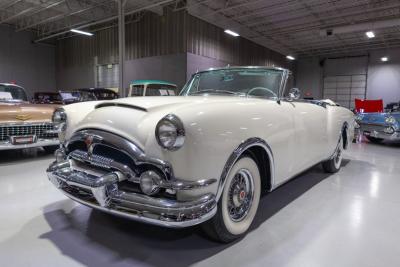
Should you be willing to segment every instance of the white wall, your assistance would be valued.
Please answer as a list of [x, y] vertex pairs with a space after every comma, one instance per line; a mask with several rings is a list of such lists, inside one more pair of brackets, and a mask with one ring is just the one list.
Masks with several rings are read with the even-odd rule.
[[55, 48], [51, 46], [32, 43], [33, 35], [29, 32], [15, 32], [14, 28], [5, 25], [0, 27], [0, 34], [1, 38], [0, 43], [0, 82], [8, 82], [13, 81], [17, 84], [24, 87], [27, 91], [29, 97], [32, 97], [34, 91], [56, 91], [55, 66]]
[[[390, 50], [375, 51], [370, 54], [370, 61], [368, 69], [367, 94], [367, 99], [378, 99], [382, 98], [385, 104], [392, 102], [400, 101], [400, 49], [394, 49]], [[383, 56], [389, 56], [389, 62], [381, 62], [380, 59]]]

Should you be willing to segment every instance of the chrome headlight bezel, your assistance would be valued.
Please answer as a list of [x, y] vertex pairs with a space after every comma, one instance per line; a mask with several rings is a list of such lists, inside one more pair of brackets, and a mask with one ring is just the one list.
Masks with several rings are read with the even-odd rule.
[[184, 143], [185, 137], [185, 132], [184, 127], [182, 122], [176, 115], [172, 114], [168, 114], [159, 121], [156, 126], [155, 133], [156, 138], [159, 145], [163, 148], [171, 151], [175, 151], [182, 147]]
[[362, 114], [357, 114], [355, 117], [355, 121], [358, 122], [363, 120], [364, 115]]
[[65, 131], [67, 126], [67, 115], [64, 109], [62, 108], [57, 108], [53, 113], [52, 118], [52, 122], [56, 130], [60, 133]]
[[395, 124], [396, 123], [396, 119], [392, 116], [389, 116], [385, 118], [385, 123], [390, 124]]

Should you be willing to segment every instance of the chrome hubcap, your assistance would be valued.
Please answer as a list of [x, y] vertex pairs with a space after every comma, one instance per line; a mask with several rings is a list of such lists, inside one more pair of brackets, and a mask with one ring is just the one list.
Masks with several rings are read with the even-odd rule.
[[341, 162], [342, 152], [342, 143], [340, 142], [339, 146], [336, 152], [335, 159], [334, 157], [335, 163], [337, 165]]
[[235, 175], [231, 182], [229, 187], [228, 202], [228, 209], [229, 215], [232, 220], [236, 222], [243, 220], [246, 216], [250, 209], [253, 200], [254, 192], [254, 187], [253, 178], [251, 174], [248, 170], [244, 169], [240, 169]]

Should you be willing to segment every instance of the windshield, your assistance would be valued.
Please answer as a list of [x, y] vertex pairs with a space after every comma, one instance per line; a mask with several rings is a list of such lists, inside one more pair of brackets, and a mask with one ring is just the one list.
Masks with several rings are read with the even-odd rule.
[[110, 100], [118, 98], [118, 95], [114, 92], [110, 91], [100, 90], [96, 91], [96, 90], [93, 92], [97, 100]]
[[81, 91], [74, 91], [70, 92], [66, 91], [64, 92], [60, 92], [63, 102], [67, 103], [84, 102], [89, 101], [93, 101], [98, 100], [93, 92]]
[[10, 85], [6, 85], [2, 84], [4, 85], [0, 85], [0, 101], [11, 101], [9, 102], [16, 101], [27, 101], [27, 97], [25, 92], [21, 87]]
[[60, 94], [56, 93], [36, 93], [35, 96], [35, 101], [42, 103], [45, 103], [58, 102], [62, 101]]
[[182, 91], [181, 95], [191, 95], [214, 94], [238, 95], [245, 96], [254, 96], [270, 98], [278, 98], [279, 94], [279, 89], [281, 85], [283, 74], [283, 70], [256, 68], [234, 68], [232, 69], [213, 70], [199, 73], [194, 75], [191, 80], [187, 83]]

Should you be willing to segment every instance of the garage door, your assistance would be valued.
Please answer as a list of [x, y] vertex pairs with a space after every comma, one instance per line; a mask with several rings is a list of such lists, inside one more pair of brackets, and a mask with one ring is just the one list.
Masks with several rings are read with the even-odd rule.
[[343, 106], [351, 109], [354, 108], [354, 99], [356, 98], [365, 99], [366, 94], [368, 57], [366, 56], [357, 56], [355, 57], [349, 57], [329, 58], [325, 60], [324, 67], [323, 90], [323, 98], [332, 100]]
[[97, 81], [96, 86], [102, 88], [118, 88], [119, 84], [119, 68], [118, 64], [109, 64], [105, 65], [98, 65], [97, 68], [97, 73], [96, 77]]
[[359, 74], [357, 75], [346, 75], [328, 76], [324, 77], [324, 82], [323, 99], [330, 99], [336, 102], [342, 106], [352, 109], [354, 108], [354, 98], [364, 99], [366, 94], [366, 81], [367, 77], [366, 74]]

